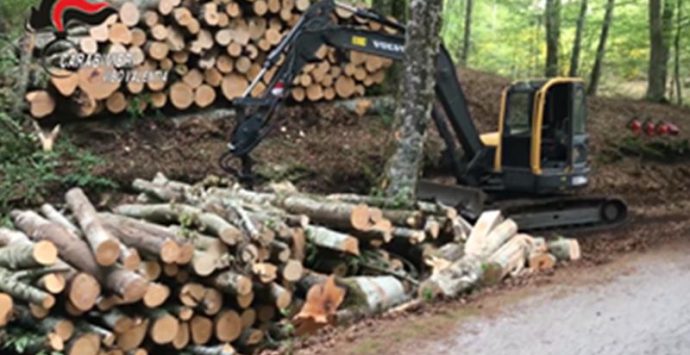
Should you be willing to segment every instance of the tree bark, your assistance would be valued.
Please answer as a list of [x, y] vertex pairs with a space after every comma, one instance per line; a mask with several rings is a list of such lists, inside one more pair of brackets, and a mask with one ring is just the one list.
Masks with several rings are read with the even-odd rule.
[[679, 106], [683, 104], [683, 87], [682, 80], [680, 74], [680, 48], [681, 36], [683, 28], [683, 0], [677, 0], [676, 30], [674, 41], [674, 78], [675, 88], [676, 102]]
[[547, 49], [546, 50], [546, 68], [545, 73], [546, 77], [554, 77], [559, 75], [559, 58], [560, 24], [561, 0], [546, 0], [545, 18], [546, 40]]
[[[613, 17], [613, 12], [615, 4], [615, 0], [608, 0], [606, 6], [605, 15], [598, 46], [593, 67], [591, 72], [589, 85], [587, 89], [587, 95], [596, 95], [598, 89], [604, 57], [606, 49], [606, 43], [608, 38], [609, 32]], [[657, 0], [650, 0], [655, 1]]]
[[650, 37], [650, 55], [648, 71], [648, 85], [646, 95], [646, 99], [653, 102], [662, 102], [666, 100], [666, 86], [668, 71], [667, 64], [668, 64], [673, 14], [673, 6], [670, 0], [649, 0], [649, 7]]
[[460, 60], [461, 65], [466, 66], [468, 61], [470, 48], [471, 44], [471, 38], [472, 18], [473, 6], [474, 0], [466, 0], [465, 18], [464, 27], [463, 42], [461, 55]]
[[578, 76], [582, 39], [585, 21], [588, 9], [588, 0], [581, 0], [581, 4], [580, 11], [577, 22], [576, 27], [576, 32], [572, 50], [571, 57], [569, 72], [569, 77], [574, 77]]
[[388, 163], [386, 176], [387, 194], [412, 200], [415, 196], [415, 190], [422, 161], [424, 144], [426, 140], [428, 123], [435, 97], [436, 61], [440, 45], [441, 16], [443, 5], [443, 0], [435, 0], [421, 1], [417, 0], [411, 2], [411, 18], [408, 24], [406, 35], [404, 87], [399, 108], [396, 113], [396, 119], [401, 124], [397, 150]]

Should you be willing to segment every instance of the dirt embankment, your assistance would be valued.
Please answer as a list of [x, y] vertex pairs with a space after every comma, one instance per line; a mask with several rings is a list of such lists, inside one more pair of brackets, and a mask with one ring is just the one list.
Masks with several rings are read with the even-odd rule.
[[[390, 152], [393, 127], [391, 123], [392, 117], [358, 117], [329, 105], [317, 105], [313, 107], [293, 107], [282, 110], [277, 116], [282, 120], [275, 133], [257, 149], [255, 156], [259, 162], [257, 170], [271, 178], [285, 178], [293, 180], [301, 188], [311, 191], [349, 191], [367, 193], [375, 183]], [[87, 147], [104, 158], [107, 164], [96, 173], [113, 179], [125, 186], [135, 177], [150, 177], [158, 171], [163, 171], [172, 178], [194, 182], [210, 174], [222, 174], [217, 161], [226, 148], [227, 140], [234, 122], [232, 118], [211, 121], [200, 118], [182, 121], [160, 118], [124, 123], [120, 121], [70, 125], [68, 134], [79, 146]], [[619, 99], [589, 98], [589, 131], [591, 138], [591, 155], [594, 169], [590, 191], [594, 193], [623, 195], [634, 205], [662, 204], [690, 198], [687, 180], [690, 175], [690, 169], [683, 163], [668, 164], [648, 161], [632, 157], [612, 161], [602, 154], [611, 144], [631, 135], [625, 126], [632, 117], [674, 122], [681, 130], [681, 136], [672, 140], [687, 139], [690, 135], [690, 110], [671, 106]], [[499, 113], [501, 92], [510, 81], [499, 76], [463, 69], [460, 74], [470, 106], [470, 110], [480, 131], [485, 132], [494, 130]]]

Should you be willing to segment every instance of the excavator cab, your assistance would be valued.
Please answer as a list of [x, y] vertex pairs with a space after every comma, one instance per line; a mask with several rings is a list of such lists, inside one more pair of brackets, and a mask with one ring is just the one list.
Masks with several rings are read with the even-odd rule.
[[503, 91], [499, 128], [497, 133], [482, 136], [482, 142], [494, 151], [493, 169], [504, 190], [542, 194], [561, 193], [587, 185], [589, 170], [586, 125], [586, 106], [583, 82], [575, 78], [558, 78], [549, 80], [518, 81]]

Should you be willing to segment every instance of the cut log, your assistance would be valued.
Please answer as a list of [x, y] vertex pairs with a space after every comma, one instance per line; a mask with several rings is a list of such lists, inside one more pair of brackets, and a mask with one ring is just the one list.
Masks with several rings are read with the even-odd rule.
[[222, 342], [231, 342], [235, 340], [239, 337], [242, 330], [242, 322], [240, 316], [233, 310], [224, 310], [216, 316], [214, 323], [215, 323], [215, 332], [216, 338]]
[[177, 350], [181, 350], [185, 348], [189, 344], [190, 340], [190, 328], [189, 323], [185, 322], [180, 323], [180, 324], [176, 335], [172, 342], [173, 347]]
[[130, 351], [135, 349], [139, 347], [143, 342], [146, 337], [150, 322], [147, 318], [142, 321], [136, 322], [134, 326], [121, 333], [119, 333], [116, 342], [117, 347], [125, 351]]
[[301, 279], [304, 273], [304, 268], [301, 261], [296, 260], [290, 260], [283, 264], [279, 268], [282, 279], [288, 282], [296, 282]]
[[493, 229], [504, 221], [500, 211], [488, 211], [481, 214], [477, 222], [472, 230], [465, 246], [465, 250], [466, 254], [470, 254], [481, 255], [484, 243], [486, 238]]
[[126, 2], [121, 5], [119, 12], [119, 18], [121, 22], [125, 25], [129, 27], [133, 27], [139, 23], [141, 16], [138, 6], [132, 2]]
[[55, 109], [55, 101], [51, 95], [46, 91], [38, 90], [40, 91], [33, 91], [26, 94], [26, 100], [29, 104], [30, 112], [33, 118], [43, 118], [53, 113]]
[[180, 259], [180, 245], [174, 240], [178, 238], [172, 233], [162, 228], [158, 228], [145, 222], [108, 214], [100, 214], [103, 220], [106, 229], [115, 235], [126, 245], [137, 249], [150, 255], [154, 255], [161, 258], [162, 262], [173, 263]]
[[120, 86], [119, 82], [108, 80], [107, 76], [114, 70], [110, 67], [101, 66], [97, 67], [82, 67], [78, 72], [79, 82], [78, 87], [93, 100], [104, 100], [111, 96]]
[[304, 215], [308, 215], [313, 222], [334, 227], [351, 228], [366, 231], [370, 226], [370, 210], [368, 206], [334, 202], [335, 201], [321, 201], [301, 196], [289, 196], [280, 202], [280, 207], [293, 214]]
[[50, 77], [51, 84], [56, 88], [61, 95], [68, 97], [72, 95], [76, 90], [78, 86], [79, 80], [78, 75], [74, 72], [63, 70], [56, 69], [55, 74]]
[[420, 285], [419, 290], [419, 296], [425, 298], [429, 298], [441, 296], [452, 298], [456, 297], [460, 294], [468, 291], [477, 286], [483, 277], [483, 266], [482, 259], [475, 254], [469, 254], [461, 259], [453, 263], [448, 267], [434, 274]]
[[159, 345], [162, 345], [170, 343], [174, 340], [179, 328], [179, 321], [173, 316], [164, 311], [159, 309], [151, 312], [152, 323], [149, 332], [150, 339], [155, 343]]
[[308, 240], [314, 244], [321, 247], [354, 255], [359, 255], [359, 241], [354, 237], [322, 227], [310, 226], [306, 230]]
[[249, 84], [245, 76], [240, 75], [236, 74], [231, 74], [224, 77], [221, 86], [222, 92], [227, 100], [233, 100], [240, 97], [244, 94], [244, 91], [248, 88]]
[[175, 205], [159, 204], [157, 205], [121, 205], [115, 209], [115, 213], [137, 218], [142, 218], [153, 221], [167, 223], [173, 223], [185, 219], [192, 223], [196, 224], [209, 233], [219, 237], [229, 245], [233, 245], [242, 238], [242, 232], [238, 229], [230, 224], [218, 215], [206, 212], [198, 208], [187, 205]]
[[9, 294], [5, 293], [0, 293], [0, 326], [2, 327], [6, 326], [13, 316], [14, 310], [14, 303], [12, 298]]
[[230, 270], [217, 274], [213, 279], [213, 286], [224, 292], [233, 295], [246, 295], [252, 293], [252, 284], [251, 279], [243, 275]]
[[161, 306], [168, 298], [170, 294], [170, 288], [164, 284], [156, 283], [151, 283], [148, 287], [147, 291], [143, 298], [143, 302], [146, 307], [151, 308], [157, 308]]
[[573, 239], [559, 238], [559, 239], [548, 241], [547, 244], [548, 251], [552, 254], [559, 260], [568, 261], [572, 261], [579, 260], [581, 256], [580, 246], [577, 240]]
[[20, 269], [44, 266], [54, 264], [57, 260], [57, 250], [52, 242], [48, 241], [40, 241], [34, 244], [33, 243], [25, 244], [14, 244], [0, 248], [0, 266], [12, 269]]
[[190, 327], [192, 342], [197, 345], [202, 345], [208, 343], [213, 335], [214, 331], [214, 326], [213, 321], [206, 317], [199, 315], [195, 315], [190, 322]]
[[180, 110], [185, 110], [190, 107], [194, 102], [194, 93], [192, 88], [184, 82], [179, 82], [172, 85], [170, 89], [170, 101], [174, 107]]
[[[16, 226], [25, 232], [33, 239], [38, 241], [45, 240], [51, 241], [58, 249], [61, 258], [78, 269], [92, 275], [97, 275], [103, 277], [102, 273], [91, 253], [90, 249], [86, 243], [80, 240], [58, 224], [52, 223], [42, 218], [33, 212], [26, 212], [12, 211], [12, 217]], [[81, 293], [77, 298], [76, 289], [70, 292], [70, 297], [71, 301], [82, 300], [78, 302], [74, 302], [76, 306], [88, 311], [95, 303], [96, 299], [100, 293], [100, 286], [88, 275], [81, 275], [83, 276], [73, 278], [71, 283], [80, 286], [79, 292]]]
[[53, 307], [55, 303], [55, 298], [50, 294], [32, 286], [16, 279], [11, 271], [4, 268], [0, 268], [0, 292], [8, 294], [15, 300], [20, 300], [28, 303], [32, 303], [40, 306], [44, 308], [49, 309]]
[[100, 221], [96, 210], [81, 189], [77, 188], [68, 191], [65, 197], [67, 204], [73, 212], [83, 230], [87, 240], [93, 251], [96, 260], [99, 265], [106, 266], [110, 266], [116, 263], [120, 253], [120, 244], [103, 226]]
[[[509, 240], [517, 234], [518, 226], [513, 220], [507, 219], [493, 229], [486, 237], [482, 243], [477, 255], [483, 258], [485, 258], [491, 255]], [[471, 239], [467, 241], [470, 243]], [[476, 253], [478, 251], [472, 251]]]
[[541, 272], [551, 270], [556, 266], [557, 258], [551, 254], [543, 252], [536, 252], [530, 254], [528, 260], [528, 264], [530, 271], [535, 272]]
[[132, 35], [130, 29], [125, 24], [121, 23], [116, 23], [111, 25], [109, 29], [109, 34], [108, 36], [111, 43], [127, 45], [131, 43], [132, 39]]
[[487, 263], [484, 267], [483, 283], [490, 285], [494, 285], [500, 281], [510, 273], [516, 273], [524, 269], [531, 243], [528, 236], [520, 234], [513, 237], [495, 252], [487, 259]]
[[254, 309], [250, 308], [249, 309], [245, 309], [240, 316], [241, 320], [242, 329], [250, 327], [256, 322], [257, 316], [256, 312]]
[[338, 309], [345, 299], [346, 291], [345, 289], [336, 285], [335, 278], [332, 276], [327, 278], [324, 282], [311, 286], [307, 294], [306, 300], [299, 313], [292, 319], [297, 327], [296, 334], [301, 335], [306, 334], [332, 323], [335, 319], [335, 315]]
[[212, 86], [208, 85], [201, 85], [195, 90], [194, 97], [194, 101], [197, 107], [201, 108], [205, 108], [209, 106], [215, 102], [216, 98], [216, 92]]
[[106, 101], [106, 107], [108, 111], [114, 114], [118, 114], [124, 112], [127, 108], [128, 102], [127, 104], [127, 99], [123, 93], [118, 91], [112, 94]]

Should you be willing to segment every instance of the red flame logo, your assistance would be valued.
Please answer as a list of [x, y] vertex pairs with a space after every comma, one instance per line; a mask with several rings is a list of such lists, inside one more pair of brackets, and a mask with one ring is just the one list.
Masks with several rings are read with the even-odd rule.
[[91, 14], [95, 15], [104, 9], [109, 7], [109, 4], [105, 2], [91, 3], [85, 0], [57, 0], [52, 10], [51, 16], [51, 20], [58, 32], [64, 32], [63, 14], [69, 9], [75, 9], [86, 14]]

